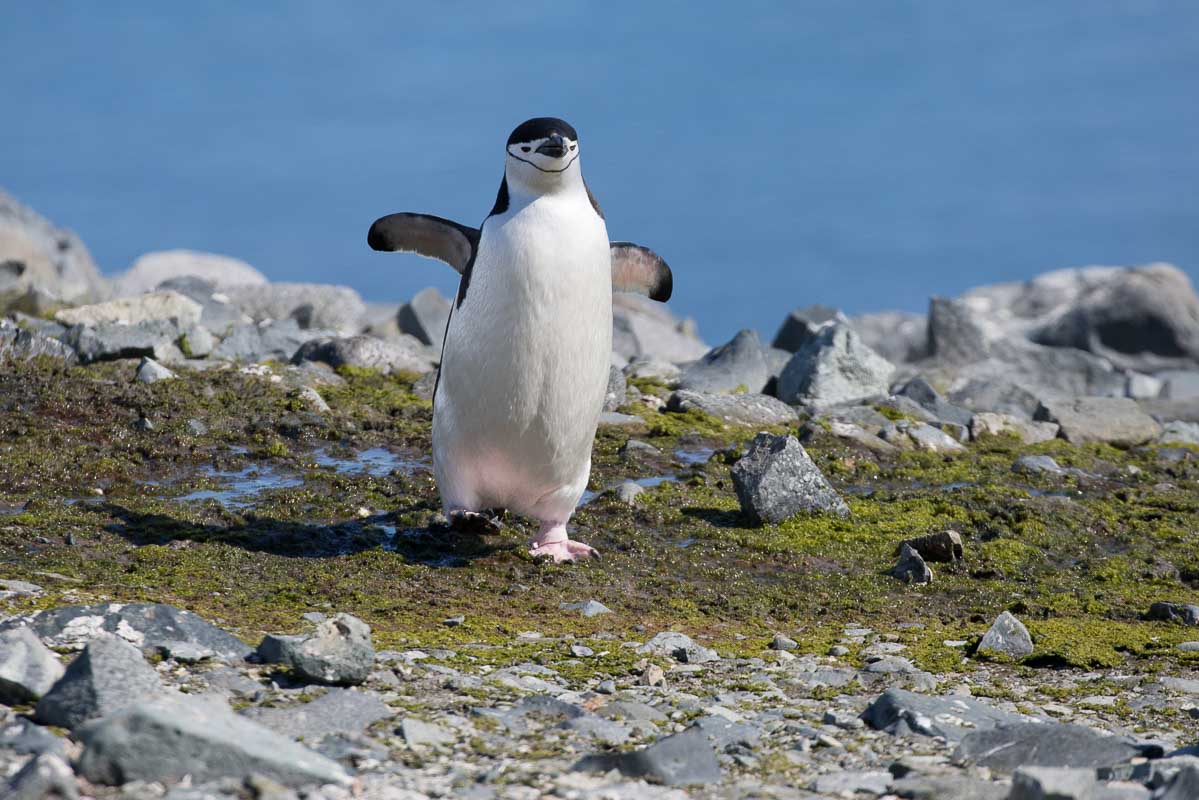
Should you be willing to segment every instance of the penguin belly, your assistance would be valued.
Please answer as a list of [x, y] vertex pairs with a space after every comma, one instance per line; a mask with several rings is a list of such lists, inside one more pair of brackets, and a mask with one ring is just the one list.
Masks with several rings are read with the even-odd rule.
[[483, 229], [465, 296], [452, 313], [445, 340], [440, 377], [434, 403], [433, 450], [435, 471], [445, 511], [507, 508], [543, 521], [565, 522], [571, 516], [588, 482], [594, 436], [606, 391], [611, 347], [611, 264], [606, 228], [592, 210], [559, 198], [542, 197], [513, 214], [489, 218]]

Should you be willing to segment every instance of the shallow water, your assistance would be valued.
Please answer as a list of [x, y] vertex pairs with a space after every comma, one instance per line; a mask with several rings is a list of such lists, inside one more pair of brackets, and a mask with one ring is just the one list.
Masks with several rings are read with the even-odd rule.
[[209, 466], [203, 467], [201, 471], [209, 478], [227, 483], [224, 489], [203, 489], [175, 498], [179, 502], [214, 500], [229, 508], [244, 508], [254, 505], [260, 494], [269, 490], [293, 488], [303, 486], [304, 480], [298, 476], [279, 473], [273, 467], [258, 465], [249, 465], [240, 470], [234, 471], [222, 471]]
[[329, 455], [324, 449], [317, 450], [314, 456], [315, 463], [321, 467], [329, 467], [342, 474], [365, 474], [378, 477], [385, 476], [396, 470], [407, 473], [422, 469], [429, 469], [431, 465], [427, 458], [415, 458], [400, 455], [384, 448], [371, 448], [357, 453], [352, 457], [348, 458]]

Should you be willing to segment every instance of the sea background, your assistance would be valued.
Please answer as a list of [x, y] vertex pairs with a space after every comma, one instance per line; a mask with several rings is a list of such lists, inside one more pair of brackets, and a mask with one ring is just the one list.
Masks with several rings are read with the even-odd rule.
[[368, 250], [364, 235], [372, 219], [395, 210], [427, 211], [477, 225], [491, 206], [502, 172], [504, 142], [511, 128], [530, 116], [563, 116], [581, 132], [583, 172], [606, 212], [610, 236], [653, 246], [675, 269], [675, 312], [695, 318], [710, 343], [752, 326], [771, 336], [788, 309], [817, 301], [855, 312], [888, 309], [924, 310], [928, 297], [1068, 266], [1173, 261], [1199, 282], [1199, 3], [1187, 1], [1011, 3], [890, 2], [686, 3], [679, 2], [353, 3], [308, 2], [96, 3], [6, 3], [0, 23], [0, 186], [54, 221], [77, 230], [106, 274], [120, 272], [144, 251], [184, 247], [238, 256], [276, 280], [345, 283], [373, 301], [402, 301], [430, 283], [452, 294], [457, 276], [438, 262]]

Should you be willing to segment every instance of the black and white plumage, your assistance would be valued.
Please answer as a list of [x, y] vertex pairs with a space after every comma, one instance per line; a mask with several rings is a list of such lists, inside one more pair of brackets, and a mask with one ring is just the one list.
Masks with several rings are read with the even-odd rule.
[[463, 276], [447, 327], [434, 406], [432, 458], [445, 513], [459, 518], [491, 508], [504, 507], [537, 518], [542, 525], [531, 551], [562, 561], [595, 554], [591, 547], [569, 539], [565, 528], [589, 480], [591, 448], [606, 389], [611, 347], [613, 291], [637, 292], [664, 302], [672, 293], [672, 274], [665, 262], [650, 249], [626, 242], [610, 242], [602, 212], [582, 178], [578, 135], [568, 123], [554, 118], [534, 118], [517, 127], [507, 141], [504, 178], [491, 213], [478, 229], [428, 214], [400, 213], [382, 217], [371, 226], [367, 239], [372, 249], [411, 252], [446, 262]]

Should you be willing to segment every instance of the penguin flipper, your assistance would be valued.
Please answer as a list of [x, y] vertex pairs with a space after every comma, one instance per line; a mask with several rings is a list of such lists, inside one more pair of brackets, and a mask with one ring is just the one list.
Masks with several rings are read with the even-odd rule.
[[378, 251], [394, 251], [411, 252], [446, 263], [462, 274], [472, 259], [478, 244], [480, 233], [478, 229], [464, 226], [450, 220], [431, 215], [404, 212], [387, 215], [375, 221], [369, 229], [367, 240], [370, 247]]
[[648, 248], [628, 242], [611, 242], [610, 248], [612, 271], [612, 285], [614, 290], [642, 294], [660, 302], [665, 302], [671, 297], [673, 284], [671, 269], [660, 256]]

